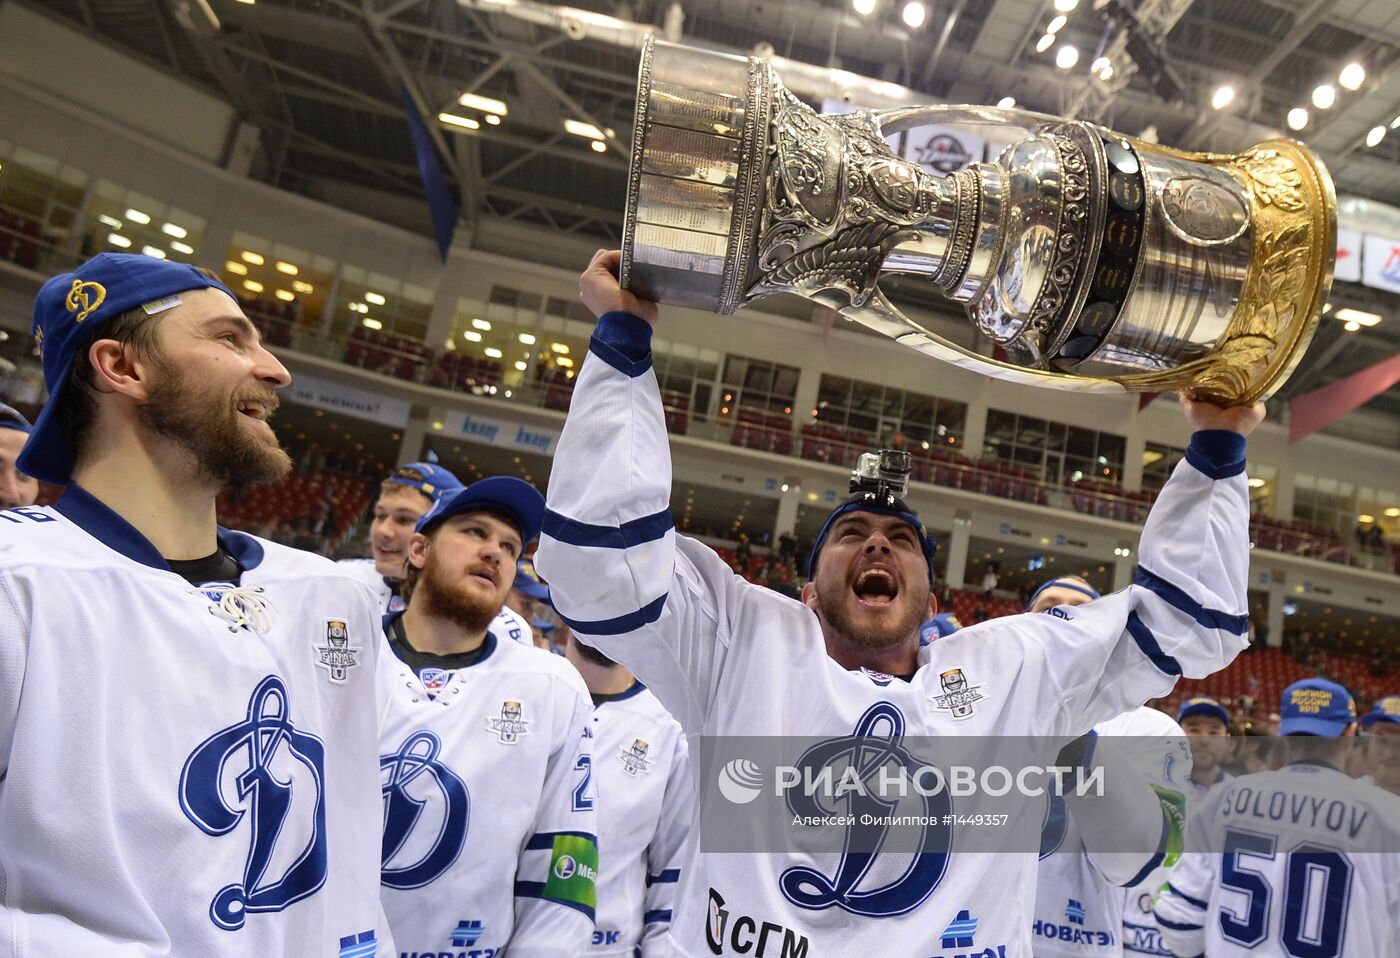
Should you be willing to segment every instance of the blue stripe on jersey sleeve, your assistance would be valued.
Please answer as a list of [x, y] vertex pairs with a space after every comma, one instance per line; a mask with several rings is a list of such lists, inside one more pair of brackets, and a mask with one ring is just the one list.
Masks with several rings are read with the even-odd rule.
[[1213, 480], [1229, 478], [1243, 473], [1246, 467], [1245, 456], [1246, 441], [1244, 436], [1228, 430], [1202, 430], [1194, 433], [1190, 440], [1185, 457], [1191, 465]]
[[622, 311], [612, 311], [601, 317], [590, 339], [589, 350], [596, 356], [618, 371], [631, 378], [636, 378], [644, 374], [652, 365], [651, 341], [652, 337], [652, 328], [650, 324], [636, 316]]
[[596, 843], [596, 835], [580, 831], [558, 831], [552, 832], [535, 833], [527, 841], [525, 850], [548, 850], [553, 848], [554, 839], [558, 836], [569, 836], [582, 838], [590, 842]]
[[671, 512], [667, 509], [660, 512], [629, 521], [617, 526], [589, 524], [568, 518], [550, 510], [546, 510], [541, 531], [556, 540], [573, 546], [623, 549], [661, 539], [674, 527]]
[[656, 875], [647, 875], [646, 882], [647, 886], [660, 883], [674, 883], [678, 881], [680, 871], [677, 867], [672, 869], [667, 869]]
[[1154, 912], [1154, 916], [1160, 926], [1169, 929], [1179, 931], [1193, 931], [1200, 930], [1205, 926], [1197, 924], [1174, 922], [1159, 915]]
[[1173, 676], [1180, 676], [1183, 670], [1177, 659], [1164, 652], [1152, 632], [1134, 611], [1130, 611], [1127, 620], [1127, 630], [1142, 651], [1162, 673]]
[[644, 917], [644, 925], [664, 923], [670, 923], [672, 920], [672, 909], [658, 909], [645, 912]]
[[652, 623], [659, 619], [669, 594], [665, 592], [662, 596], [638, 610], [609, 619], [588, 621], [571, 619], [556, 609], [557, 616], [575, 632], [595, 636], [619, 635], [634, 631]]
[[1134, 584], [1150, 591], [1173, 607], [1190, 616], [1199, 624], [1238, 635], [1246, 635], [1248, 628], [1248, 614], [1236, 615], [1206, 608], [1180, 588], [1140, 565], [1134, 577]]
[[1169, 882], [1167, 885], [1169, 891], [1174, 895], [1189, 904], [1201, 910], [1208, 910], [1209, 907], [1207, 902], [1201, 900], [1185, 894]]
[[544, 882], [524, 881], [516, 880], [514, 887], [514, 895], [518, 898], [535, 898], [573, 909], [587, 916], [590, 922], [595, 921], [595, 910], [581, 903], [559, 898], [548, 897], [544, 894], [545, 886]]
[[1121, 886], [1125, 888], [1134, 888], [1147, 879], [1151, 872], [1158, 868], [1165, 860], [1172, 831], [1171, 821], [1163, 814], [1163, 827], [1157, 850], [1135, 876]]

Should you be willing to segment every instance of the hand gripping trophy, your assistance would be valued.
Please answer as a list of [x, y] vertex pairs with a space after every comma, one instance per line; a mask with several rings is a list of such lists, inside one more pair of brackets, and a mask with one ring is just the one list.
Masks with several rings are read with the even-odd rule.
[[[982, 107], [928, 106], [823, 117], [789, 93], [765, 62], [648, 40], [641, 61], [622, 253], [621, 283], [642, 297], [727, 314], [770, 293], [797, 293], [930, 356], [1002, 379], [1072, 390], [1099, 392], [1189, 390], [1223, 405], [1248, 404], [1279, 389], [1307, 348], [1329, 289], [1336, 246], [1336, 203], [1330, 176], [1312, 151], [1291, 140], [1267, 141], [1237, 155], [1187, 153], [1132, 139], [1087, 122]], [[930, 123], [1001, 129], [1002, 139], [1018, 139], [997, 158], [940, 179], [891, 151], [886, 136]], [[878, 286], [885, 273], [921, 276], [963, 307], [976, 329], [1005, 350], [1006, 362], [978, 354], [922, 327], [892, 304]]]

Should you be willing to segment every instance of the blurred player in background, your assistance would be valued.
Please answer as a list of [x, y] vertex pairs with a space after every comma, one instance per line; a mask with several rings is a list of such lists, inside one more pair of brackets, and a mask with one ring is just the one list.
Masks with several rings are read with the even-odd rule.
[[1235, 744], [1229, 733], [1230, 717], [1228, 712], [1218, 700], [1209, 696], [1196, 696], [1183, 702], [1178, 712], [1177, 720], [1183, 730], [1190, 738], [1190, 746], [1193, 760], [1190, 781], [1194, 798], [1199, 798], [1218, 783], [1232, 777], [1223, 767], [1233, 756]]
[[17, 463], [24, 473], [68, 488], [54, 506], [0, 513], [0, 784], [0, 953], [29, 956], [365, 956], [397, 954], [378, 920], [379, 837], [363, 823], [380, 821], [374, 693], [378, 612], [372, 594], [325, 559], [216, 526], [218, 493], [279, 480], [291, 466], [268, 423], [290, 374], [266, 348], [235, 298], [210, 272], [146, 256], [103, 253], [44, 284], [35, 302], [35, 326], [49, 398]]
[[[1135, 913], [1137, 899], [1162, 885], [1179, 856], [1185, 824], [1185, 791], [1191, 770], [1191, 757], [1181, 728], [1162, 712], [1143, 706], [1094, 726], [1094, 763], [1105, 767], [1105, 794], [1052, 796], [1042, 838], [1033, 929], [1033, 951], [1036, 958], [1076, 958], [1080, 956], [1117, 956], [1127, 952], [1155, 954], [1152, 931]], [[1027, 612], [1060, 614], [1101, 597], [1087, 580], [1073, 575], [1051, 578], [1031, 594]]]
[[[631, 669], [680, 722], [688, 736], [776, 735], [859, 736], [1039, 735], [1066, 742], [1172, 688], [1179, 675], [1204, 676], [1226, 666], [1245, 645], [1248, 560], [1248, 492], [1243, 474], [1245, 436], [1262, 420], [1263, 406], [1223, 409], [1181, 398], [1184, 415], [1195, 431], [1189, 451], [1157, 498], [1142, 538], [1142, 566], [1133, 587], [1060, 615], [1024, 615], [995, 619], [921, 646], [919, 625], [936, 612], [931, 594], [934, 542], [904, 499], [898, 453], [890, 453], [891, 469], [858, 474], [856, 495], [833, 511], [814, 542], [801, 603], [741, 580], [709, 546], [677, 534], [671, 520], [668, 436], [650, 347], [658, 309], [619, 288], [619, 252], [600, 251], [580, 278], [582, 299], [600, 319], [576, 385], [549, 483], [549, 510], [535, 561], [561, 617], [582, 640]], [[1030, 953], [1035, 853], [920, 855], [906, 869], [868, 849], [821, 863], [792, 854], [722, 854], [696, 850], [686, 857], [670, 939], [674, 955], [746, 954], [755, 947], [748, 928], [759, 922], [771, 953], [929, 955], [938, 947]], [[945, 840], [935, 826], [918, 829], [924, 844]]]
[[[456, 476], [438, 464], [426, 462], [416, 462], [400, 466], [383, 481], [374, 508], [370, 534], [372, 558], [339, 560], [339, 567], [365, 582], [375, 591], [384, 615], [403, 611], [406, 603], [400, 593], [406, 573], [407, 550], [418, 521], [438, 501], [461, 490], [464, 486]], [[530, 634], [528, 622], [507, 608], [503, 608], [491, 627], [500, 637], [528, 643]]]
[[386, 618], [387, 652], [380, 658], [379, 693], [384, 832], [381, 879], [384, 908], [403, 955], [498, 954], [507, 947], [511, 958], [561, 958], [584, 953], [593, 935], [598, 859], [591, 721], [593, 707], [581, 677], [560, 657], [499, 636], [489, 628], [502, 608], [524, 546], [537, 536], [545, 503], [539, 492], [521, 479], [492, 476], [444, 498], [420, 519], [408, 549], [407, 608]]
[[570, 636], [564, 654], [584, 678], [594, 705], [592, 721], [594, 766], [599, 799], [598, 838], [601, 867], [596, 925], [588, 955], [612, 958], [664, 958], [683, 849], [693, 809], [695, 784], [687, 765], [687, 742], [679, 725], [652, 694], [625, 668]]
[[1366, 748], [1368, 772], [1376, 784], [1396, 795], [1400, 795], [1400, 694], [1378, 698], [1372, 710], [1359, 719], [1368, 737]]
[[528, 621], [533, 621], [538, 615], [540, 605], [549, 605], [549, 589], [538, 577], [534, 570], [532, 559], [524, 558], [518, 562], [514, 582], [505, 605]]
[[38, 494], [38, 481], [19, 470], [15, 464], [32, 430], [32, 424], [13, 407], [0, 402], [0, 509], [8, 509], [34, 504]]
[[1166, 943], [1177, 956], [1225, 958], [1363, 958], [1400, 955], [1400, 798], [1368, 783], [1351, 778], [1343, 771], [1349, 738], [1357, 732], [1356, 711], [1351, 695], [1341, 686], [1319, 677], [1295, 682], [1283, 691], [1280, 729], [1287, 761], [1280, 769], [1231, 779], [1216, 787], [1193, 812], [1188, 831], [1188, 851], [1154, 909]]

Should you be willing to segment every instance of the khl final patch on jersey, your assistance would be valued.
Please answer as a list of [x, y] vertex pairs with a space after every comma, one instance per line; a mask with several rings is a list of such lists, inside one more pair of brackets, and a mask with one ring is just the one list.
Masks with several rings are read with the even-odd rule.
[[500, 718], [488, 718], [487, 723], [488, 729], [498, 735], [501, 744], [516, 744], [523, 735], [528, 734], [530, 721], [523, 718], [523, 707], [519, 701], [505, 700], [502, 705]]
[[954, 719], [962, 720], [973, 715], [975, 703], [986, 698], [979, 690], [984, 686], [969, 684], [961, 669], [952, 669], [941, 673], [939, 679], [944, 695], [929, 696], [936, 709], [950, 711]]
[[649, 748], [649, 743], [640, 739], [635, 739], [630, 748], [619, 748], [618, 756], [626, 774], [633, 776], [649, 771], [652, 763], [646, 758]]
[[331, 683], [344, 684], [348, 679], [349, 670], [360, 665], [356, 657], [360, 649], [349, 644], [348, 627], [344, 620], [326, 620], [326, 644], [314, 647], [317, 653], [317, 665], [326, 669]]

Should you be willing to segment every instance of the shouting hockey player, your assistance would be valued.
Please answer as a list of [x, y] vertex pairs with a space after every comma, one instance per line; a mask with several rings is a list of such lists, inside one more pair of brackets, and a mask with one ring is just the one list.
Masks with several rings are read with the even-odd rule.
[[382, 902], [402, 956], [470, 955], [474, 958], [494, 958], [509, 946], [510, 958], [563, 958], [584, 953], [593, 933], [598, 862], [590, 721], [592, 705], [582, 679], [564, 659], [524, 643], [501, 639], [489, 628], [506, 600], [523, 547], [538, 535], [544, 499], [529, 483], [511, 477], [490, 477], [443, 499], [420, 519], [408, 548], [407, 609], [386, 619], [389, 650], [380, 659], [381, 779], [383, 794]]
[[[833, 512], [812, 547], [812, 579], [798, 602], [741, 581], [707, 545], [676, 535], [669, 507], [671, 473], [667, 434], [650, 350], [657, 305], [639, 301], [617, 284], [620, 253], [600, 251], [581, 277], [581, 298], [599, 318], [555, 458], [537, 564], [559, 613], [579, 636], [634, 672], [693, 736], [878, 735], [891, 748], [907, 736], [1042, 735], [1064, 743], [1172, 688], [1178, 676], [1203, 677], [1225, 666], [1245, 646], [1248, 544], [1244, 438], [1263, 418], [1263, 406], [1224, 409], [1182, 398], [1182, 409], [1195, 431], [1187, 457], [1162, 490], [1142, 537], [1140, 570], [1132, 587], [1061, 614], [997, 618], [921, 647], [918, 628], [934, 611], [931, 595], [933, 540], [884, 478]], [[1030, 955], [1035, 851], [1018, 854], [923, 854], [896, 864], [890, 853], [854, 850], [831, 859], [794, 854], [720, 854], [706, 850], [707, 835], [700, 833], [685, 863], [670, 937], [675, 955], [806, 953], [807, 958], [862, 954], [939, 955], [986, 951], [1018, 958]]]
[[110, 956], [389, 955], [393, 946], [377, 922], [379, 841], [363, 824], [381, 817], [373, 697], [379, 618], [372, 594], [324, 559], [216, 526], [215, 502], [220, 491], [276, 480], [291, 466], [268, 423], [290, 378], [226, 288], [210, 272], [146, 256], [104, 253], [43, 285], [35, 304], [35, 329], [50, 397], [18, 462], [24, 473], [68, 488], [54, 507], [0, 511], [0, 836], [0, 954]]

